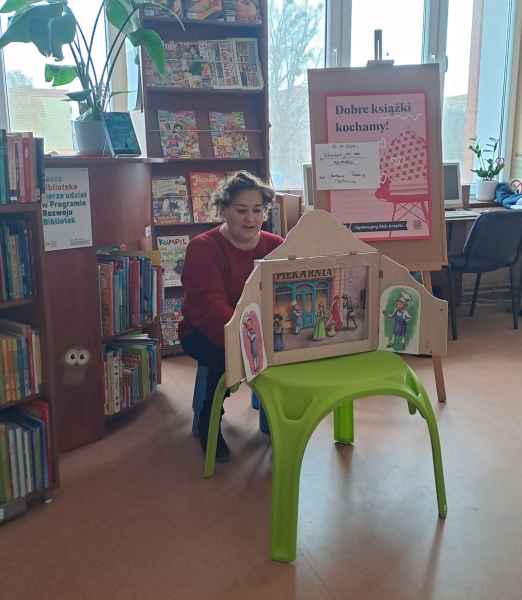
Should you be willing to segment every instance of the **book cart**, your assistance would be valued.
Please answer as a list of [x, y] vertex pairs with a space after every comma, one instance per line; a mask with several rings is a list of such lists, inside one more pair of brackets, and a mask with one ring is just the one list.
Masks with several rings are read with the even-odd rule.
[[[155, 74], [143, 53], [140, 57], [142, 80], [143, 113], [138, 113], [142, 123], [136, 125], [143, 151], [150, 159], [153, 194], [157, 180], [177, 179], [186, 185], [187, 207], [185, 218], [161, 219], [159, 204], [152, 207], [152, 238], [154, 249], [161, 249], [162, 244], [179, 243], [178, 258], [183, 259], [183, 249], [191, 238], [214, 227], [219, 220], [217, 214], [205, 219], [201, 205], [206, 203], [207, 211], [212, 190], [225, 174], [245, 169], [265, 179], [269, 179], [268, 152], [268, 100], [267, 79], [268, 41], [266, 0], [260, 0], [256, 22], [229, 22], [222, 13], [219, 21], [209, 14], [205, 20], [187, 19], [187, 3], [181, 15], [185, 31], [173, 16], [142, 16], [144, 24], [158, 32], [165, 42], [167, 51], [167, 75], [161, 82]], [[216, 65], [226, 67], [223, 52], [234, 46], [234, 42], [224, 42], [225, 49], [214, 42], [234, 39], [257, 43], [257, 65], [252, 79], [246, 85], [229, 87], [230, 80], [226, 81], [227, 74], [215, 74]], [[167, 326], [175, 326], [169, 343], [163, 342], [163, 356], [179, 354], [182, 350], [176, 335], [177, 325], [176, 320], [180, 314], [182, 290], [179, 274], [165, 274], [165, 303]], [[184, 123], [185, 131], [182, 135], [195, 136], [200, 152], [167, 151], [165, 147], [165, 129], [175, 125], [163, 111], [168, 111], [170, 115], [191, 112], [195, 120]], [[240, 140], [235, 139], [228, 149], [220, 150], [213, 139], [220, 125], [219, 114], [225, 119], [235, 114], [232, 125], [224, 123], [224, 136], [238, 134]], [[212, 66], [206, 59], [214, 51]], [[195, 58], [190, 59], [188, 52], [192, 52]], [[200, 83], [206, 76], [208, 81]]]

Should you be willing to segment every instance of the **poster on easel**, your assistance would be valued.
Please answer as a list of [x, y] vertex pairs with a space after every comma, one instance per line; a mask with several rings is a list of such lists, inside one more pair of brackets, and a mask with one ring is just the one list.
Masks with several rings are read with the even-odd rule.
[[447, 263], [442, 186], [440, 75], [438, 65], [432, 64], [394, 66], [389, 64], [375, 64], [362, 68], [333, 68], [309, 70], [310, 124], [314, 188], [314, 206], [330, 212], [360, 239], [373, 245], [382, 252], [414, 271], [437, 271]]
[[[424, 92], [402, 92], [400, 93], [346, 94], [327, 95], [326, 100], [327, 138], [331, 156], [329, 172], [337, 176], [337, 181], [330, 181], [330, 211], [342, 222], [348, 224], [353, 232], [366, 241], [393, 239], [427, 239], [431, 237], [431, 216], [430, 175], [427, 137], [426, 100]], [[323, 155], [318, 154], [315, 168], [319, 171], [327, 160]], [[339, 172], [347, 175], [339, 181]]]

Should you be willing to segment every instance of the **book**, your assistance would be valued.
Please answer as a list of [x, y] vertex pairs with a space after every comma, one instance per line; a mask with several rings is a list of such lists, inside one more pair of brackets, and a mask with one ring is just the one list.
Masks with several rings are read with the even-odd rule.
[[163, 10], [158, 6], [152, 7], [148, 7], [144, 9], [144, 17], [165, 16], [171, 16], [168, 11], [171, 11], [176, 14], [181, 19], [183, 15], [182, 0], [155, 0], [155, 4], [163, 6], [168, 10]]
[[199, 223], [219, 222], [222, 220], [217, 207], [213, 199], [213, 195], [223, 178], [224, 173], [206, 172], [191, 172], [189, 175], [190, 189], [194, 222]]
[[158, 113], [160, 137], [163, 155], [167, 157], [188, 159], [193, 158], [200, 158], [200, 152], [195, 114], [193, 111], [182, 111], [174, 112], [159, 110]]
[[153, 220], [155, 224], [171, 224], [188, 223], [192, 222], [186, 181], [184, 176], [167, 178], [152, 178], [152, 198]]
[[172, 41], [165, 42], [166, 69], [164, 74], [158, 73], [150, 59], [145, 55], [144, 62], [145, 81], [152, 86], [170, 86], [182, 88], [235, 89], [263, 89], [264, 85], [258, 48], [258, 42], [256, 38], [229, 38], [220, 40]]
[[185, 17], [188, 19], [197, 20], [224, 20], [223, 4], [222, 0], [184, 0]]
[[179, 326], [180, 320], [176, 319], [169, 315], [165, 315], [161, 317], [160, 326], [161, 324], [162, 346], [165, 349], [169, 349], [179, 344]]
[[173, 287], [182, 285], [181, 278], [184, 264], [186, 249], [190, 239], [187, 234], [182, 236], [167, 236], [157, 237], [157, 244], [160, 255], [161, 263], [164, 274], [164, 287]]
[[260, 24], [262, 21], [260, 4], [260, 0], [223, 0], [224, 14], [225, 20], [229, 22], [236, 22], [254, 24]]
[[245, 122], [244, 113], [240, 112], [234, 112], [224, 113], [211, 111], [209, 115], [210, 121], [212, 143], [215, 157], [218, 158], [241, 159], [249, 158], [250, 155], [247, 135], [240, 132], [245, 129]]

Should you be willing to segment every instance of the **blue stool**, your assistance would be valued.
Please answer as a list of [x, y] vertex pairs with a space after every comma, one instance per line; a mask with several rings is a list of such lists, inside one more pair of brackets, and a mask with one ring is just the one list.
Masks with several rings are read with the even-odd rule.
[[[199, 416], [205, 399], [206, 391], [207, 374], [208, 370], [206, 366], [198, 364], [194, 389], [192, 406], [193, 410], [192, 435], [199, 437], [198, 428]], [[260, 431], [266, 434], [269, 434], [268, 424], [264, 410], [260, 406], [259, 400], [252, 391], [251, 401], [252, 407], [255, 409], [260, 410], [259, 419], [259, 425]]]

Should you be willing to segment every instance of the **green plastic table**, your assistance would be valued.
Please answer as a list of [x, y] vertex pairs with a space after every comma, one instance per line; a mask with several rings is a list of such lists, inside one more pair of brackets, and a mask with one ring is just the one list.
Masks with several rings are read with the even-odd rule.
[[[301, 465], [307, 442], [317, 426], [326, 415], [334, 410], [334, 438], [337, 443], [350, 444], [354, 442], [353, 400], [376, 395], [403, 397], [408, 403], [410, 414], [418, 412], [426, 421], [431, 442], [439, 517], [445, 518], [447, 509], [440, 443], [437, 424], [428, 395], [413, 370], [397, 355], [382, 350], [364, 353], [293, 364], [269, 367], [249, 383], [259, 399], [266, 413], [271, 435], [273, 472], [272, 480], [271, 539], [270, 555], [273, 560], [288, 562], [295, 560], [296, 554], [299, 483]], [[215, 392], [211, 415], [204, 473], [205, 478], [212, 477], [215, 467], [215, 455], [221, 410], [226, 392], [223, 376]], [[238, 384], [229, 391], [233, 392], [240, 388]]]

